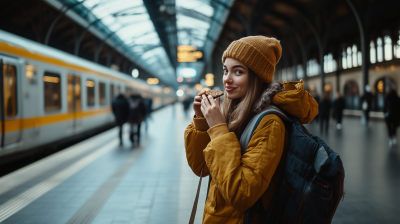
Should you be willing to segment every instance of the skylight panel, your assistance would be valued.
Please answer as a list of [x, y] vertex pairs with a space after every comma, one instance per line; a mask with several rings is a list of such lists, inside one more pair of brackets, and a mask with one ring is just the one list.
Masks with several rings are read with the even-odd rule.
[[137, 44], [143, 43], [144, 44], [155, 44], [159, 43], [158, 39], [159, 41], [158, 34], [156, 32], [152, 32], [154, 33], [149, 33], [137, 38], [135, 38], [134, 42]]
[[157, 48], [152, 50], [145, 52], [147, 53], [142, 54], [142, 56], [141, 56], [144, 60], [148, 59], [153, 56], [157, 54], [159, 54], [161, 49], [159, 48]]
[[179, 7], [183, 7], [185, 8], [194, 10], [207, 16], [210, 17], [213, 15], [214, 11], [213, 7], [212, 7], [204, 2], [205, 1], [191, 0], [192, 1], [184, 0], [176, 0], [176, 6]]
[[200, 40], [198, 40], [194, 39], [193, 41], [192, 39], [192, 44], [198, 46], [199, 47], [203, 47], [204, 43], [204, 41]]
[[195, 18], [182, 15], [177, 15], [177, 23], [178, 27], [195, 27], [207, 30], [209, 29], [210, 25], [209, 23], [196, 19]]

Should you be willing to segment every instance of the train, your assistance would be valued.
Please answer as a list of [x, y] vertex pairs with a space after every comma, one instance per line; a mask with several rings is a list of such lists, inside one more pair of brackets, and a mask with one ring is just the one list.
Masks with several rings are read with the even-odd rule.
[[37, 149], [76, 137], [100, 128], [113, 125], [115, 121], [111, 108], [112, 99], [121, 93], [127, 95], [138, 93], [153, 100], [152, 109], [155, 110], [176, 101], [175, 90], [171, 87], [165, 87], [158, 85], [150, 85], [145, 81], [70, 54], [12, 34], [4, 31], [0, 30], [0, 58], [3, 62], [3, 84], [1, 88], [3, 97], [1, 113], [0, 140], [1, 144], [0, 151], [0, 163], [14, 154], [33, 151]]

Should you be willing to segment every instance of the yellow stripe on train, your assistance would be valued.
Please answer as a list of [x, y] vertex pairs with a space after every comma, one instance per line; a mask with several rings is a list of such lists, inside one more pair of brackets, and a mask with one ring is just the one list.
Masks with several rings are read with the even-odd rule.
[[[72, 112], [60, 114], [55, 114], [37, 117], [9, 120], [5, 120], [5, 133], [9, 132], [18, 131], [26, 129], [48, 125], [63, 122], [74, 119], [74, 118], [79, 119], [97, 116], [112, 112], [110, 108], [103, 109], [86, 111]], [[0, 126], [3, 124], [0, 120]], [[2, 133], [1, 129], [0, 133]]]
[[69, 63], [65, 62], [61, 60], [57, 59], [37, 53], [32, 52], [22, 48], [15, 46], [2, 42], [0, 42], [0, 51], [3, 52], [27, 58], [34, 60], [40, 61], [51, 64], [63, 67], [74, 70], [77, 70], [83, 72], [88, 72], [93, 74], [98, 75], [117, 80], [125, 82], [129, 82], [129, 81], [110, 75], [92, 70], [84, 67]]

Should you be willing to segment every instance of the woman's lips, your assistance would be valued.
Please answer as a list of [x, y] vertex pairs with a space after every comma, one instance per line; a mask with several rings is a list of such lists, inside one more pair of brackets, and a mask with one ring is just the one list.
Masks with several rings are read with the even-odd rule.
[[225, 88], [227, 92], [230, 92], [235, 90], [237, 88], [233, 87], [227, 87]]

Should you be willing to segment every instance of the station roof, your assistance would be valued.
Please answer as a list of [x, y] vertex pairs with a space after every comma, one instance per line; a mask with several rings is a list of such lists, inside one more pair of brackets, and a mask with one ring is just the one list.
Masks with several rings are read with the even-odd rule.
[[146, 69], [155, 76], [163, 80], [168, 83], [176, 83], [175, 69], [178, 65], [177, 60], [177, 45], [193, 45], [200, 49], [202, 49], [205, 55], [211, 55], [215, 43], [218, 38], [223, 25], [221, 21], [226, 18], [229, 12], [229, 6], [233, 4], [233, 0], [166, 0], [154, 1], [132, 0], [60, 0], [66, 4], [76, 5], [73, 9], [91, 24], [106, 34], [111, 39], [118, 43], [118, 45], [127, 50], [137, 64]]

